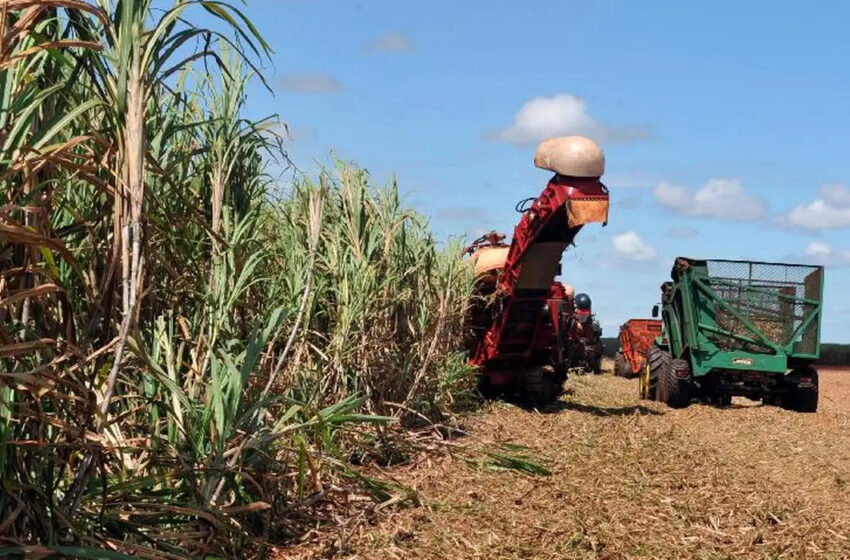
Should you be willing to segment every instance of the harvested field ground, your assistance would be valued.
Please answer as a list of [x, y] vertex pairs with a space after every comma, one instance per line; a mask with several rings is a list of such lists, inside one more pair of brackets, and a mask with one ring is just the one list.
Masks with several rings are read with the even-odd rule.
[[611, 558], [777, 559], [820, 558], [850, 558], [850, 371], [822, 369], [820, 412], [806, 416], [736, 398], [731, 408], [724, 410], [698, 405], [679, 411], [637, 400], [637, 381], [609, 376], [572, 378], [573, 392], [547, 413], [529, 412], [506, 403], [494, 403], [467, 421], [468, 436], [454, 443], [465, 449], [496, 449], [504, 443], [526, 446], [525, 454], [552, 470], [552, 476], [533, 476], [513, 470], [499, 470], [469, 461], [469, 454], [456, 452], [425, 456], [414, 464], [386, 469], [379, 474], [416, 489], [422, 505], [389, 514], [372, 527], [364, 526], [334, 544], [312, 549], [309, 554], [356, 558], [496, 558], [500, 559]]

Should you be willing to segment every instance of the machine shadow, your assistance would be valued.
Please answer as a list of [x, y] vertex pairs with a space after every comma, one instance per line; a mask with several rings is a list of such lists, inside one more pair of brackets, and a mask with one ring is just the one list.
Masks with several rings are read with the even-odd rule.
[[579, 403], [572, 401], [560, 399], [548, 405], [541, 407], [536, 407], [525, 402], [519, 396], [509, 395], [503, 395], [500, 399], [529, 412], [534, 411], [544, 414], [554, 414], [565, 411], [573, 411], [600, 417], [610, 416], [615, 417], [639, 414], [654, 416], [663, 414], [665, 413], [642, 405], [634, 405], [619, 407], [606, 407]]
[[636, 414], [651, 415], [662, 415], [665, 413], [642, 405], [632, 405], [620, 407], [606, 407], [586, 404], [565, 400], [559, 400], [543, 410], [540, 410], [541, 413], [555, 413], [563, 411], [574, 411], [601, 417], [610, 416], [628, 416]]

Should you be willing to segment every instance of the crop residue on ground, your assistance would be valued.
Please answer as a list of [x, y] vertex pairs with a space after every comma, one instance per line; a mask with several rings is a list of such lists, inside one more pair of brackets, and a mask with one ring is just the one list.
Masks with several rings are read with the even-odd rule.
[[499, 402], [468, 421], [470, 434], [459, 445], [482, 448], [522, 444], [523, 454], [552, 471], [551, 476], [535, 476], [523, 471], [471, 468], [469, 462], [451, 452], [381, 473], [417, 490], [422, 506], [391, 513], [374, 527], [364, 527], [304, 554], [340, 553], [343, 558], [691, 558], [703, 559], [740, 558], [846, 558], [850, 553], [850, 380], [849, 372], [823, 371], [821, 379], [821, 406], [818, 414], [798, 414], [737, 398], [729, 410], [697, 405], [674, 411], [656, 403], [636, 400], [636, 381], [609, 376], [572, 378], [573, 394], [563, 397], [556, 409], [545, 413], [530, 412]]

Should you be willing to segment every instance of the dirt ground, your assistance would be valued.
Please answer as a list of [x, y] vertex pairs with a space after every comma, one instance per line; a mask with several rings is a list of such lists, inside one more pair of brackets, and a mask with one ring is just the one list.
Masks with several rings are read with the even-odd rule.
[[[375, 526], [362, 525], [337, 535], [332, 544], [291, 553], [301, 557], [450, 559], [463, 558], [501, 559], [620, 558], [759, 559], [850, 558], [850, 370], [822, 370], [820, 410], [815, 414], [799, 414], [737, 398], [727, 410], [701, 405], [674, 411], [656, 403], [637, 400], [637, 381], [605, 376], [572, 378], [572, 394], [563, 397], [555, 409], [545, 413], [527, 411], [506, 403], [494, 403], [466, 421], [468, 434], [447, 451], [425, 456], [411, 465], [385, 469], [379, 474], [416, 490], [421, 505], [381, 516]], [[472, 451], [488, 451], [525, 456], [525, 460], [550, 469], [552, 475], [532, 474], [493, 465], [493, 461], [470, 459]]]

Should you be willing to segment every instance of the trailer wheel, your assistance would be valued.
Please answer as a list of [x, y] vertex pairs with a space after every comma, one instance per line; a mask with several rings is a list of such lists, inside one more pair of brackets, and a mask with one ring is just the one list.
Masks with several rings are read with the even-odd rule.
[[784, 395], [781, 401], [782, 407], [786, 409], [804, 413], [813, 413], [817, 411], [818, 401], [818, 373], [813, 367], [807, 367], [794, 370], [789, 375], [789, 381], [794, 385], [793, 389]]
[[732, 396], [728, 393], [720, 391], [711, 395], [710, 403], [717, 407], [722, 408], [727, 408], [731, 406], [732, 400]]
[[614, 366], [614, 372], [615, 376], [622, 377], [627, 377], [630, 372], [630, 368], [626, 362], [625, 358], [622, 352], [618, 351], [615, 355]]
[[643, 399], [653, 400], [657, 398], [659, 374], [665, 366], [670, 360], [670, 355], [658, 347], [653, 345], [648, 349], [646, 361], [641, 369], [639, 383], [640, 397]]
[[693, 377], [688, 362], [680, 359], [670, 360], [668, 355], [667, 363], [660, 373], [658, 395], [658, 399], [672, 408], [684, 408], [689, 405], [693, 397]]
[[536, 367], [524, 371], [519, 378], [520, 388], [520, 393], [524, 402], [529, 406], [536, 408], [542, 408], [556, 401], [562, 390], [562, 382], [559, 382], [559, 377], [548, 368]]

